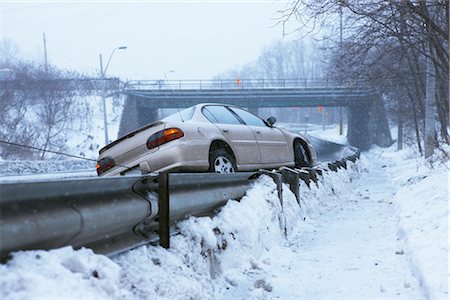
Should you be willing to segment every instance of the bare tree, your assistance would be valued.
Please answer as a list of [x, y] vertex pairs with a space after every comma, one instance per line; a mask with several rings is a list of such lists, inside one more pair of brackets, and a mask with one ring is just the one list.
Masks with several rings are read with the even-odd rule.
[[[307, 28], [314, 31], [321, 27], [326, 28], [329, 33], [326, 39], [335, 41], [329, 49], [330, 55], [328, 74], [333, 77], [339, 77], [341, 81], [349, 83], [365, 83], [383, 92], [390, 104], [393, 120], [401, 126], [406, 126], [415, 136], [415, 140], [419, 150], [422, 154], [421, 142], [424, 138], [426, 60], [429, 58], [436, 71], [436, 91], [431, 97], [436, 108], [439, 125], [440, 141], [446, 143], [450, 141], [447, 129], [449, 118], [449, 62], [448, 47], [449, 25], [449, 0], [437, 0], [433, 1], [419, 0], [386, 1], [382, 0], [361, 1], [351, 0], [299, 0], [293, 2], [291, 7], [284, 12], [280, 22], [285, 25], [290, 22], [296, 22], [299, 28]], [[343, 14], [344, 32], [343, 42], [339, 43], [336, 38], [339, 29], [337, 19], [341, 10]]]
[[[8, 68], [14, 72], [14, 79], [1, 81], [0, 91], [0, 117], [3, 121], [0, 125], [0, 139], [7, 142], [37, 147], [45, 150], [50, 149], [61, 151], [65, 149], [66, 135], [73, 126], [75, 121], [79, 123], [84, 118], [88, 118], [87, 105], [81, 108], [79, 99], [85, 96], [89, 92], [80, 87], [74, 87], [72, 83], [83, 77], [73, 72], [62, 71], [52, 66], [47, 72], [33, 65], [19, 62], [16, 60], [12, 63], [5, 62], [1, 64], [0, 68]], [[26, 148], [21, 148], [2, 144], [1, 149], [1, 155], [5, 158], [46, 158], [46, 150], [39, 154]]]

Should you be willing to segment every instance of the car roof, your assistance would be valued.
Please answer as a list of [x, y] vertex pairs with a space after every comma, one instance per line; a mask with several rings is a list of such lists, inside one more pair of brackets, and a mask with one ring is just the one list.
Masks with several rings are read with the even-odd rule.
[[224, 106], [234, 107], [238, 108], [240, 107], [232, 104], [218, 103], [200, 103], [194, 106], [200, 107], [209, 106], [209, 105]]

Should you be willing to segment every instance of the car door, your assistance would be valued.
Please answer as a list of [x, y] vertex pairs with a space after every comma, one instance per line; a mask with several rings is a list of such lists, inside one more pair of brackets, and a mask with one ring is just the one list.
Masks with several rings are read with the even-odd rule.
[[260, 164], [260, 154], [256, 139], [252, 130], [238, 120], [235, 115], [224, 106], [216, 105], [210, 105], [203, 107], [202, 112], [206, 118], [220, 129], [225, 139], [230, 145], [235, 153], [237, 164]]
[[229, 108], [240, 117], [250, 129], [254, 132], [261, 155], [261, 163], [269, 164], [276, 163], [283, 163], [294, 159], [290, 155], [289, 146], [287, 143], [287, 139], [280, 129], [274, 127], [270, 127], [260, 118], [244, 110], [233, 107]]

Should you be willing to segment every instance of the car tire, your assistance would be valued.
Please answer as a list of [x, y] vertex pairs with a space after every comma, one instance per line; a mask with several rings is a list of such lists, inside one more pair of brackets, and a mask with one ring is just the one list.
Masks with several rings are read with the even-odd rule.
[[309, 155], [305, 146], [301, 141], [297, 140], [294, 143], [294, 154], [295, 166], [296, 168], [309, 167], [311, 166], [311, 161], [310, 163]]
[[236, 167], [236, 163], [234, 157], [228, 152], [224, 149], [220, 148], [216, 148], [218, 149], [213, 149], [210, 154], [210, 166], [209, 170], [210, 172], [219, 173], [235, 173], [237, 169]]

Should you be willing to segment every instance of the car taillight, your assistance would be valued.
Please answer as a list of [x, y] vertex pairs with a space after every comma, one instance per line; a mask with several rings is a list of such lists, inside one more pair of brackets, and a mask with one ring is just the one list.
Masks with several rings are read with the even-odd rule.
[[115, 166], [115, 161], [110, 157], [105, 157], [98, 161], [96, 165], [97, 174], [100, 175]]
[[178, 139], [184, 136], [184, 132], [177, 128], [167, 128], [169, 129], [162, 130], [156, 133], [149, 137], [146, 144], [148, 149], [151, 149], [157, 147], [170, 141]]

